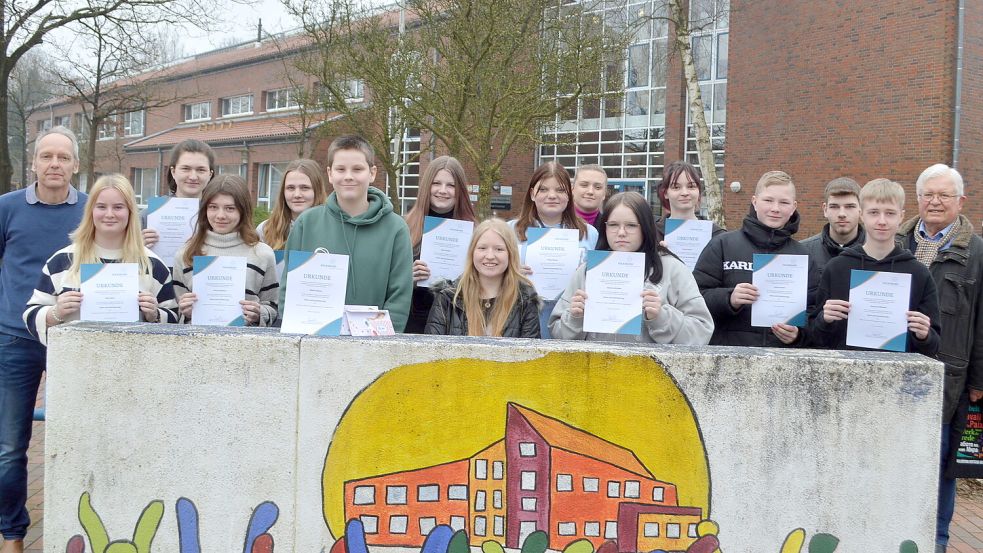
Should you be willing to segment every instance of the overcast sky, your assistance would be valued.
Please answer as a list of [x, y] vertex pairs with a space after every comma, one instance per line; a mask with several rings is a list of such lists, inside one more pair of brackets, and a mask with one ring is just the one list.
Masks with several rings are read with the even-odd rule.
[[216, 19], [218, 30], [208, 33], [189, 32], [188, 37], [184, 42], [184, 54], [189, 55], [199, 53], [217, 48], [233, 38], [243, 41], [254, 39], [257, 34], [257, 26], [261, 17], [264, 32], [275, 33], [295, 28], [299, 26], [287, 12], [280, 0], [254, 0], [252, 6], [232, 5], [231, 9], [227, 9], [228, 16]]

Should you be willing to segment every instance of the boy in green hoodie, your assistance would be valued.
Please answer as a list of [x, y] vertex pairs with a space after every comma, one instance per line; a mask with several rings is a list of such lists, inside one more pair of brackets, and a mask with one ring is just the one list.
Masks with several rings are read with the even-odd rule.
[[[285, 246], [286, 251], [324, 252], [349, 256], [349, 266], [346, 305], [372, 305], [389, 311], [395, 329], [402, 333], [407, 320], [412, 292], [412, 270], [413, 256], [408, 227], [402, 218], [394, 213], [392, 203], [382, 191], [370, 186], [376, 175], [374, 148], [363, 138], [356, 135], [347, 135], [334, 139], [329, 148], [327, 158], [328, 179], [334, 189], [324, 205], [313, 207], [303, 212], [294, 223]], [[280, 289], [280, 305], [284, 305], [287, 284], [285, 274]]]

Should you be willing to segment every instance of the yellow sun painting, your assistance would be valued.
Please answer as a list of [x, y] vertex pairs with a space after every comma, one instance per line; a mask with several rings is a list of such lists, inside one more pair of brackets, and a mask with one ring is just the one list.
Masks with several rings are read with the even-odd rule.
[[385, 373], [353, 399], [332, 436], [322, 475], [323, 516], [333, 536], [338, 537], [345, 532], [345, 482], [466, 459], [502, 438], [508, 404], [516, 403], [632, 452], [656, 479], [676, 485], [679, 504], [702, 508], [704, 518], [710, 518], [710, 483], [709, 468], [695, 413], [678, 386], [662, 366], [649, 357], [583, 352], [555, 352], [529, 361], [503, 362], [474, 359], [453, 359], [401, 366]]

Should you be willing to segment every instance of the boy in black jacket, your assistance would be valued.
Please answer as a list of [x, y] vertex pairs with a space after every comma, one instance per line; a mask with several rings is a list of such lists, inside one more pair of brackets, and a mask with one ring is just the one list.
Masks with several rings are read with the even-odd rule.
[[[694, 270], [694, 276], [714, 320], [714, 332], [709, 344], [722, 345], [785, 347], [804, 345], [805, 329], [785, 324], [776, 324], [769, 328], [751, 326], [751, 306], [758, 298], [759, 292], [752, 283], [753, 267], [753, 255], [757, 253], [807, 255], [807, 249], [791, 237], [798, 231], [799, 220], [794, 185], [790, 176], [782, 171], [769, 171], [758, 180], [750, 211], [740, 229], [714, 236], [702, 253]], [[807, 311], [812, 311], [819, 274], [819, 267], [810, 258], [809, 265]]]
[[810, 337], [814, 345], [834, 349], [864, 349], [846, 345], [847, 321], [851, 306], [848, 300], [852, 270], [882, 271], [911, 274], [911, 292], [907, 314], [908, 336], [906, 350], [933, 356], [937, 353], [940, 343], [939, 306], [936, 286], [928, 269], [909, 252], [896, 246], [895, 235], [904, 217], [904, 190], [899, 184], [886, 179], [875, 179], [864, 186], [860, 192], [861, 217], [867, 235], [862, 246], [849, 247], [829, 262], [821, 277], [817, 301], [822, 307], [812, 314]]

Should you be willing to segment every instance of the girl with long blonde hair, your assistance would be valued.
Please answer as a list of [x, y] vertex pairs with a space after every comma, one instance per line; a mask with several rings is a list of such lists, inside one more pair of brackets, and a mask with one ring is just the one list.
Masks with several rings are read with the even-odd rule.
[[311, 159], [298, 159], [289, 163], [283, 173], [280, 190], [269, 218], [258, 225], [256, 231], [260, 239], [274, 250], [282, 250], [295, 220], [302, 213], [311, 207], [324, 204], [327, 198], [324, 176], [325, 172], [317, 162]]
[[162, 260], [144, 246], [136, 201], [131, 184], [123, 175], [111, 174], [97, 178], [90, 192], [81, 223], [71, 235], [72, 244], [60, 250], [50, 257], [42, 270], [42, 274], [24, 313], [25, 324], [30, 332], [42, 343], [46, 343], [47, 328], [78, 318], [83, 298], [79, 290], [81, 265], [96, 263], [134, 263], [138, 265], [140, 289], [138, 301], [141, 319], [147, 322], [176, 321], [176, 305], [170, 272]]
[[540, 338], [539, 315], [540, 301], [531, 283], [521, 274], [516, 237], [505, 221], [496, 218], [484, 221], [474, 230], [468, 251], [469, 261], [459, 279], [452, 283], [445, 281], [434, 287], [434, 303], [427, 322], [425, 333], [430, 334]]
[[414, 285], [409, 316], [405, 330], [406, 333], [423, 333], [430, 309], [433, 303], [433, 293], [429, 288], [416, 285], [430, 278], [430, 270], [426, 263], [420, 259], [424, 221], [427, 216], [475, 222], [476, 216], [468, 193], [464, 169], [457, 159], [449, 156], [440, 156], [430, 162], [421, 178], [416, 202], [405, 218], [408, 227], [413, 248], [414, 262], [412, 269]]

